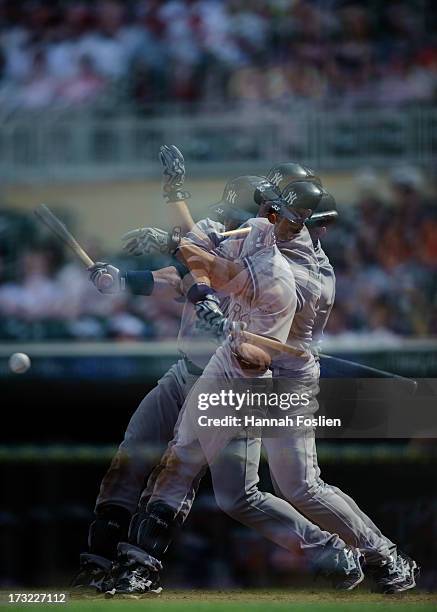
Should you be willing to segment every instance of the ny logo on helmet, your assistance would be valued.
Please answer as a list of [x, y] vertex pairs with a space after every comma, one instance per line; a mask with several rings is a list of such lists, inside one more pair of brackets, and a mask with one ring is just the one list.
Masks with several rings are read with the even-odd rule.
[[229, 203], [234, 204], [237, 196], [237, 193], [233, 190], [229, 190], [229, 191], [227, 194], [226, 199], [227, 199]]
[[270, 181], [273, 185], [277, 187], [283, 179], [283, 175], [279, 172], [277, 171], [270, 180]]
[[297, 194], [293, 191], [291, 190], [284, 198], [285, 201], [289, 204], [293, 204], [294, 202], [297, 198]]
[[261, 193], [271, 188], [271, 182], [266, 180], [264, 180], [260, 182], [257, 188]]

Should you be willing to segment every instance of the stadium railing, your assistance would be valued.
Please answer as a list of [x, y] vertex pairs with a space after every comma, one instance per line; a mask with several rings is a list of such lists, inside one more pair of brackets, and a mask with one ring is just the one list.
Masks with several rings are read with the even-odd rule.
[[431, 164], [437, 158], [437, 108], [404, 110], [382, 110], [300, 111], [293, 113], [266, 109], [210, 115], [182, 115], [142, 118], [127, 115], [98, 117], [90, 113], [65, 114], [61, 112], [25, 113], [0, 118], [0, 178], [9, 182], [44, 180], [78, 180], [153, 176], [159, 172], [157, 153], [161, 143], [175, 142], [181, 147], [190, 163], [190, 171], [193, 175], [203, 173], [211, 175], [227, 173], [231, 166], [234, 173], [250, 166], [254, 171], [264, 169], [273, 160], [296, 158], [323, 170], [338, 169], [350, 170], [368, 163], [379, 168], [401, 163]]

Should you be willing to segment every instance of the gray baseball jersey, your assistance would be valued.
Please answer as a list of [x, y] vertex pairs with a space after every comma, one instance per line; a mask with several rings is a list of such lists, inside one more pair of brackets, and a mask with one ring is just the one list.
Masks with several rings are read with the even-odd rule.
[[[230, 297], [228, 313], [231, 322], [242, 322], [246, 324], [248, 331], [273, 338], [283, 343], [287, 340], [297, 305], [295, 281], [291, 268], [276, 246], [273, 227], [267, 219], [258, 218], [247, 221], [251, 232], [239, 246], [239, 258], [245, 266], [243, 271], [230, 282], [226, 290]], [[209, 376], [244, 377], [245, 375], [232, 353], [231, 344], [228, 339], [216, 352], [204, 372]], [[225, 241], [220, 246], [220, 253], [235, 255], [235, 244], [231, 241]]]

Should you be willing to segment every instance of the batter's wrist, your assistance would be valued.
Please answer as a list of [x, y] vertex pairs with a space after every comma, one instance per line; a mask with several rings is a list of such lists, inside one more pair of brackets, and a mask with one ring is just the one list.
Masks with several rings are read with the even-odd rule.
[[184, 264], [179, 261], [175, 258], [173, 258], [172, 263], [180, 277], [182, 280], [190, 272], [189, 268]]
[[173, 190], [169, 192], [164, 191], [163, 196], [169, 204], [176, 203], [182, 201], [184, 201], [191, 198], [191, 193], [187, 191], [181, 190]]
[[191, 303], [195, 304], [204, 300], [208, 299], [212, 299], [218, 303], [219, 303], [216, 293], [213, 288], [208, 285], [204, 283], [196, 283], [187, 291], [187, 298]]
[[180, 244], [182, 235], [181, 228], [179, 227], [174, 227], [172, 231], [168, 233], [168, 237], [167, 242], [168, 252], [173, 255], [174, 255]]
[[136, 295], [151, 295], [153, 291], [154, 285], [154, 278], [152, 272], [149, 270], [144, 270], [140, 271], [128, 271], [124, 274], [125, 284], [125, 289]]

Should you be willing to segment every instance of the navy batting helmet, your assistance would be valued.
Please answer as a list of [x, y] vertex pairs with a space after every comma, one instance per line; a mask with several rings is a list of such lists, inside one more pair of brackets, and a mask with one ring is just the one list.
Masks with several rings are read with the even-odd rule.
[[306, 224], [309, 228], [328, 224], [337, 220], [338, 214], [335, 198], [323, 187], [323, 195], [316, 211], [306, 222]]
[[242, 223], [249, 219], [257, 216], [259, 211], [259, 205], [264, 202], [278, 199], [278, 195], [273, 185], [264, 177], [247, 175], [238, 177], [230, 180], [225, 187], [222, 198], [219, 202], [210, 207], [214, 212], [219, 220], [231, 219]]
[[280, 204], [273, 203], [272, 208], [276, 210], [279, 214], [297, 225], [302, 227], [306, 217], [311, 216], [323, 197], [324, 189], [317, 184], [307, 180], [303, 180], [288, 184], [283, 191], [280, 197]]
[[287, 185], [295, 181], [309, 180], [321, 185], [320, 178], [315, 175], [314, 171], [307, 167], [296, 162], [286, 162], [275, 165], [268, 173], [267, 178], [281, 193]]

